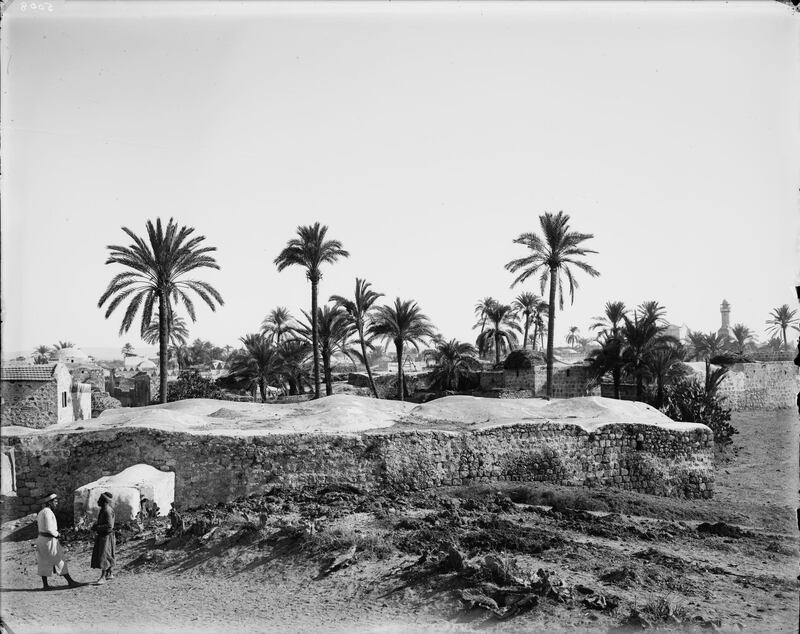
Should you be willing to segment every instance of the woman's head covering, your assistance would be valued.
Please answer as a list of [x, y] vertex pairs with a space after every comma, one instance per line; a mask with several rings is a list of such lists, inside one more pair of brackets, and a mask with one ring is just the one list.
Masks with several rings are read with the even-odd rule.
[[52, 500], [57, 499], [57, 494], [53, 493], [52, 493], [47, 496], [43, 498], [38, 502], [43, 505], [51, 501]]
[[103, 492], [100, 496], [98, 503], [99, 504], [102, 502], [109, 503], [111, 502], [113, 495], [109, 492]]

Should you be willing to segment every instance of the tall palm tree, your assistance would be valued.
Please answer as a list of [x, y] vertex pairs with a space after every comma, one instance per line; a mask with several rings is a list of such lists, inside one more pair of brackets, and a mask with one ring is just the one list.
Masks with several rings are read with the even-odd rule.
[[[517, 296], [512, 305], [515, 312], [521, 315], [524, 320], [523, 349], [527, 346], [530, 326], [534, 322], [543, 302], [542, 298], [534, 293], [526, 291]], [[532, 348], [535, 349], [535, 333]]]
[[[351, 345], [351, 338], [355, 331], [355, 327], [342, 307], [325, 305], [318, 309], [316, 326], [327, 396], [333, 395], [332, 383], [331, 360], [334, 354], [341, 354], [352, 360], [354, 356], [360, 360], [360, 354]], [[300, 323], [295, 329], [298, 335], [312, 343], [312, 318], [307, 312], [302, 311], [307, 323]]]
[[352, 299], [337, 295], [331, 295], [330, 300], [346, 311], [356, 329], [361, 349], [361, 356], [367, 372], [369, 384], [374, 396], [378, 398], [377, 390], [374, 381], [367, 353], [368, 341], [365, 334], [370, 322], [372, 309], [378, 298], [384, 295], [370, 289], [371, 284], [364, 279], [356, 278], [354, 295]]
[[219, 265], [211, 254], [217, 247], [201, 246], [206, 236], [192, 236], [195, 228], [178, 225], [171, 217], [165, 228], [159, 217], [155, 225], [149, 219], [146, 224], [147, 239], [142, 238], [126, 227], [121, 228], [134, 242], [128, 246], [108, 245], [110, 254], [106, 264], [119, 264], [129, 269], [114, 276], [97, 303], [100, 308], [111, 298], [105, 314], [107, 319], [122, 302], [129, 300], [120, 328], [120, 335], [129, 330], [141, 307], [142, 311], [140, 334], [144, 332], [152, 320], [154, 305], [158, 302], [160, 392], [161, 403], [167, 403], [167, 354], [169, 343], [169, 324], [172, 318], [173, 303], [183, 303], [192, 322], [196, 321], [195, 307], [188, 291], [193, 292], [214, 311], [225, 303], [220, 294], [209, 282], [195, 279], [185, 279], [185, 275], [203, 268], [220, 269]]
[[[479, 336], [482, 335], [485, 329], [487, 321], [487, 312], [491, 309], [493, 305], [498, 304], [497, 300], [490, 296], [487, 296], [477, 302], [474, 308], [474, 313], [478, 320], [473, 326], [473, 329], [480, 327], [480, 331]], [[482, 359], [486, 351], [479, 349], [479, 355]]]
[[737, 347], [737, 351], [739, 354], [743, 354], [746, 346], [753, 340], [753, 334], [749, 328], [743, 324], [737, 322], [731, 329], [732, 335]]
[[571, 326], [566, 336], [566, 340], [567, 344], [571, 347], [575, 347], [575, 345], [578, 341], [580, 337], [579, 334], [579, 327], [575, 326]]
[[326, 263], [333, 264], [340, 258], [348, 257], [349, 253], [343, 249], [342, 243], [337, 240], [326, 240], [328, 228], [318, 222], [313, 225], [297, 227], [298, 237], [291, 239], [274, 261], [279, 272], [294, 264], [306, 268], [306, 276], [311, 285], [312, 346], [314, 370], [315, 398], [320, 398], [319, 351], [317, 336], [318, 296], [318, 286], [322, 276], [320, 269], [321, 265]]
[[533, 320], [534, 326], [534, 332], [532, 338], [532, 349], [536, 351], [537, 341], [537, 337], [540, 341], [540, 346], [544, 349], [544, 337], [547, 331], [547, 327], [546, 322], [549, 318], [549, 304], [543, 300], [537, 304]]
[[642, 314], [650, 318], [657, 323], [663, 325], [667, 323], [665, 318], [666, 312], [666, 308], [657, 301], [655, 300], [642, 302], [638, 308]]
[[476, 359], [477, 351], [475, 347], [470, 344], [460, 342], [456, 339], [446, 340], [440, 338], [435, 340], [435, 348], [426, 350], [422, 355], [433, 360], [435, 365], [431, 373], [431, 386], [443, 391], [448, 389], [457, 390], [462, 379], [474, 376], [481, 368], [480, 362]]
[[621, 373], [625, 363], [623, 359], [623, 341], [620, 335], [605, 334], [602, 339], [600, 348], [592, 352], [590, 356], [590, 367], [593, 373], [598, 379], [607, 373], [611, 371], [615, 399], [620, 399]]
[[49, 359], [49, 353], [51, 352], [51, 348], [46, 345], [40, 345], [35, 348], [33, 355], [35, 364], [43, 364], [48, 363]]
[[260, 392], [262, 403], [267, 401], [267, 386], [278, 376], [280, 360], [277, 350], [263, 333], [254, 333], [243, 336], [239, 339], [244, 344], [244, 349], [235, 355], [231, 363], [230, 375], [242, 383], [248, 389], [253, 389], [257, 386]]
[[624, 319], [627, 315], [627, 310], [623, 301], [610, 301], [605, 304], [604, 315], [594, 317], [595, 322], [590, 325], [590, 330], [598, 330], [598, 340], [604, 337], [617, 337], [621, 326], [624, 322]]
[[784, 347], [788, 347], [787, 335], [786, 332], [788, 327], [798, 322], [796, 316], [796, 310], [791, 310], [787, 304], [785, 304], [774, 309], [770, 314], [766, 323], [769, 327], [766, 333], [772, 336], [782, 335], [783, 343]]
[[704, 333], [697, 331], [688, 331], [687, 336], [691, 350], [690, 359], [700, 360], [708, 357], [708, 341]]
[[272, 335], [275, 340], [275, 345], [279, 346], [281, 342], [281, 336], [293, 333], [293, 325], [294, 319], [287, 308], [280, 306], [270, 311], [262, 322], [262, 332], [266, 335]]
[[422, 313], [417, 303], [412, 300], [403, 301], [398, 297], [395, 301], [393, 306], [379, 306], [368, 332], [372, 336], [384, 338], [387, 343], [394, 343], [397, 355], [398, 371], [398, 385], [400, 401], [404, 400], [403, 350], [406, 345], [412, 346], [415, 350], [419, 351], [419, 344], [435, 336], [435, 331], [428, 317]]
[[543, 238], [534, 233], [523, 233], [513, 242], [525, 245], [532, 252], [528, 256], [513, 260], [506, 265], [506, 269], [513, 273], [521, 271], [512, 283], [512, 287], [527, 280], [531, 276], [539, 274], [542, 295], [549, 282], [549, 298], [547, 360], [547, 382], [546, 393], [548, 400], [552, 395], [553, 349], [556, 293], [558, 293], [559, 308], [563, 310], [563, 295], [562, 272], [566, 276], [571, 303], [574, 298], [574, 291], [578, 286], [571, 267], [575, 267], [594, 277], [599, 276], [599, 272], [580, 258], [595, 251], [584, 248], [580, 245], [587, 240], [593, 238], [593, 234], [584, 234], [571, 231], [569, 225], [570, 216], [560, 211], [556, 214], [547, 212], [539, 217]]
[[479, 350], [487, 350], [493, 347], [495, 352], [495, 363], [499, 365], [501, 350], [510, 349], [517, 343], [516, 333], [522, 331], [516, 320], [516, 313], [510, 305], [495, 303], [486, 312], [487, 320], [492, 324], [480, 334], [476, 342]]

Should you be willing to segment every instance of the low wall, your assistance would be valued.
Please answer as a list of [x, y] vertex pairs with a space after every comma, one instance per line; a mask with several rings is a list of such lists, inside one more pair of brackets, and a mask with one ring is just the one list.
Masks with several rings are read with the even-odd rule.
[[729, 372], [719, 387], [718, 393], [726, 398], [725, 406], [735, 411], [789, 409], [796, 407], [797, 394], [800, 389], [798, 382], [798, 369], [792, 361], [776, 361], [778, 362], [742, 363], [730, 366]]
[[667, 426], [629, 423], [605, 424], [590, 432], [575, 423], [546, 422], [503, 425], [468, 432], [379, 430], [360, 434], [298, 433], [247, 435], [222, 435], [164, 431], [145, 428], [126, 428], [84, 432], [36, 434], [2, 437], [3, 448], [14, 452], [19, 512], [37, 511], [36, 500], [52, 491], [71, 500], [75, 488], [142, 462], [176, 474], [176, 500], [184, 507], [228, 501], [237, 497], [260, 493], [275, 485], [294, 487], [340, 483], [376, 490], [418, 490], [437, 486], [496, 481], [540, 481], [568, 485], [605, 485], [649, 493], [692, 498], [710, 497], [713, 489], [713, 436], [706, 426], [678, 424]]

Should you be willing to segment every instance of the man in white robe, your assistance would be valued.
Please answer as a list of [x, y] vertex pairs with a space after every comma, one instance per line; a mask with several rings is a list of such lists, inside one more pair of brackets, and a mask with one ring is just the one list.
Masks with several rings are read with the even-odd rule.
[[43, 589], [49, 589], [48, 577], [54, 574], [62, 575], [71, 587], [80, 586], [69, 574], [67, 564], [64, 559], [63, 550], [58, 540], [59, 535], [56, 517], [54, 511], [58, 504], [57, 494], [51, 494], [41, 501], [43, 508], [37, 515], [38, 535], [36, 542], [38, 565], [38, 574], [42, 577]]

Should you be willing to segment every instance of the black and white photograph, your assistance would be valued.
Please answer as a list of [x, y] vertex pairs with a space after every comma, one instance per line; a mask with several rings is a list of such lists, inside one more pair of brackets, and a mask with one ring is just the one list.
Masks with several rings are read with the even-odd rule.
[[1, 0], [0, 12], [0, 634], [391, 634], [699, 632], [797, 633], [800, 620], [800, 8], [795, 0], [659, 1], [299, 0]]

